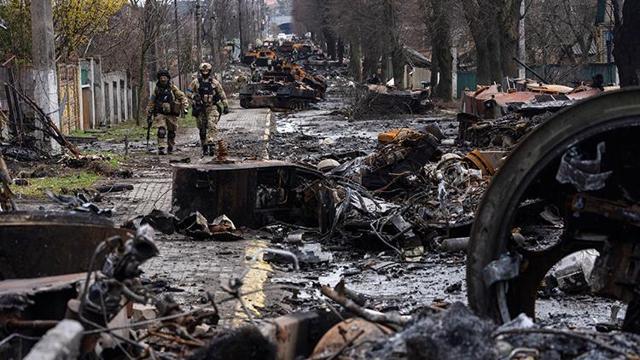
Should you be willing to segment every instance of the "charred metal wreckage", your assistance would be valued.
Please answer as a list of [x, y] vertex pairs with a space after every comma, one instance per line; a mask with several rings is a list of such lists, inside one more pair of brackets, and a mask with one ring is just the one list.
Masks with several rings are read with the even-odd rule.
[[615, 88], [608, 88], [600, 89], [582, 85], [576, 88], [557, 85], [549, 85], [527, 81], [509, 81], [505, 87], [499, 85], [481, 86], [476, 91], [464, 91], [461, 103], [461, 111], [458, 116], [460, 125], [459, 132], [459, 139], [460, 143], [469, 142], [472, 146], [483, 147], [488, 146], [510, 148], [518, 142], [520, 138], [545, 121], [550, 115], [576, 103], [581, 100], [595, 96], [603, 92], [615, 90]]
[[640, 170], [640, 163], [635, 159], [637, 138], [640, 134], [640, 90], [628, 90], [605, 94], [562, 111], [541, 125], [519, 144], [494, 178], [478, 210], [471, 236], [468, 253], [467, 275], [469, 303], [476, 312], [500, 322], [507, 322], [522, 313], [535, 317], [535, 303], [540, 285], [553, 265], [572, 253], [592, 249], [600, 252], [586, 281], [593, 293], [622, 300], [629, 304], [623, 326], [623, 330], [640, 333], [639, 306], [640, 277], [638, 262], [638, 212], [639, 199], [636, 178]]
[[[311, 104], [321, 101], [324, 97], [327, 86], [325, 78], [317, 73], [310, 60], [313, 54], [321, 55], [320, 51], [311, 44], [295, 44], [286, 42], [279, 46], [270, 43], [264, 44], [261, 48], [247, 52], [244, 57], [243, 62], [252, 67], [251, 81], [240, 90], [240, 105], [245, 108], [256, 108], [267, 107], [272, 109], [299, 110], [308, 108]], [[340, 65], [336, 63], [335, 67], [339, 69]]]

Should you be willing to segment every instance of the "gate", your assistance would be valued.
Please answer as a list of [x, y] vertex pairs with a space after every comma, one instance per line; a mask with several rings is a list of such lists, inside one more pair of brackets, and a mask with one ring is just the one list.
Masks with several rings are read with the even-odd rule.
[[79, 74], [78, 65], [72, 65], [58, 64], [58, 85], [60, 109], [60, 129], [63, 134], [67, 135], [74, 131], [82, 128], [81, 124], [80, 105]]

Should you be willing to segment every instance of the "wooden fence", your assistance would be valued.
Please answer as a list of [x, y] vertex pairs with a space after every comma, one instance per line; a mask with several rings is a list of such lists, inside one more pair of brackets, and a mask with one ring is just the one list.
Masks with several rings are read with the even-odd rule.
[[81, 120], [81, 94], [79, 74], [79, 68], [77, 64], [70, 65], [64, 64], [58, 64], [58, 95], [60, 107], [60, 127], [63, 134], [67, 135], [76, 130], [82, 129]]

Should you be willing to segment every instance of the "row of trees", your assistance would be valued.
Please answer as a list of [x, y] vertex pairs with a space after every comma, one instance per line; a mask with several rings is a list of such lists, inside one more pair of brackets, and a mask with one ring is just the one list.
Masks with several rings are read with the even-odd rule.
[[[120, 11], [128, 0], [87, 0], [83, 1], [71, 0], [55, 0], [53, 10], [56, 45], [56, 54], [58, 59], [66, 59], [87, 51], [81, 47], [87, 45], [98, 34], [109, 29], [109, 20]], [[0, 16], [4, 21], [7, 29], [0, 32], [0, 54], [15, 55], [18, 61], [29, 62], [31, 57], [31, 31], [30, 0], [0, 0]]]
[[[517, 53], [518, 28], [520, 0], [465, 0], [461, 2], [449, 0], [355, 0], [347, 2], [336, 0], [294, 0], [294, 16], [298, 32], [311, 31], [318, 40], [325, 43], [330, 56], [346, 46], [350, 50], [352, 71], [358, 80], [376, 72], [380, 67], [385, 78], [394, 78], [396, 84], [401, 84], [405, 65], [404, 47], [409, 46], [421, 49], [430, 49], [433, 73], [432, 82], [435, 86], [435, 93], [445, 99], [450, 98], [452, 57], [451, 48], [454, 42], [464, 41], [466, 34], [474, 40], [479, 82], [500, 81], [504, 74], [516, 75], [517, 69], [512, 59]], [[464, 30], [458, 25], [466, 22], [468, 26]], [[435, 76], [439, 71], [440, 77]]]
[[[258, 38], [266, 25], [264, 21], [267, 11], [264, 0], [45, 0], [53, 2], [54, 16], [54, 29], [56, 41], [56, 56], [59, 62], [73, 62], [82, 57], [101, 57], [103, 70], [127, 70], [137, 88], [137, 94], [146, 94], [146, 84], [160, 68], [168, 68], [174, 74], [188, 74], [196, 70], [199, 63], [203, 60], [211, 61], [219, 70], [228, 59], [227, 47], [230, 40], [238, 38], [245, 49]], [[14, 54], [17, 61], [28, 64], [31, 60], [31, 33], [30, 0], [0, 0], [0, 18], [5, 20], [7, 31], [0, 31], [0, 53], [3, 61]], [[146, 102], [146, 96], [140, 96], [138, 104]], [[183, 86], [187, 84], [188, 79], [184, 79]]]
[[[520, 39], [526, 42], [524, 57], [532, 64], [585, 64], [606, 56], [596, 53], [605, 50], [596, 47], [596, 41], [602, 41], [603, 30], [615, 30], [617, 44], [615, 53], [619, 68], [626, 55], [619, 52], [636, 51], [640, 30], [635, 23], [640, 16], [634, 12], [639, 2], [617, 0], [377, 0], [293, 0], [293, 12], [297, 32], [311, 32], [318, 41], [324, 44], [330, 57], [345, 49], [350, 52], [352, 72], [359, 80], [375, 72], [380, 66], [386, 78], [394, 78], [397, 84], [401, 84], [402, 69], [406, 62], [402, 53], [404, 46], [413, 47], [431, 55], [433, 75], [432, 80], [436, 96], [449, 100], [451, 92], [452, 48], [460, 50], [459, 65], [476, 69], [478, 83], [500, 82], [505, 76], [518, 77], [518, 65], [512, 58], [523, 57], [519, 53]], [[521, 39], [520, 32], [522, 22], [526, 31]], [[596, 25], [597, 17], [603, 17], [602, 24]]]

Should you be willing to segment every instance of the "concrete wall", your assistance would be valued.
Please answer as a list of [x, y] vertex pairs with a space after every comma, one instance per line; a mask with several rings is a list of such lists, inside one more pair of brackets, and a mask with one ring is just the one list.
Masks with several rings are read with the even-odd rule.
[[409, 66], [405, 66], [405, 87], [409, 89], [423, 89], [422, 82], [430, 82], [431, 72], [429, 69], [421, 68], [413, 68]]
[[134, 113], [133, 104], [133, 95], [129, 80], [126, 71], [115, 71], [107, 73], [103, 73], [100, 58], [90, 58], [81, 60], [80, 65], [88, 74], [88, 84], [83, 85], [84, 89], [88, 87], [90, 91], [84, 93], [92, 97], [88, 102], [91, 106], [90, 119], [91, 128], [114, 125], [128, 120], [132, 118]]

